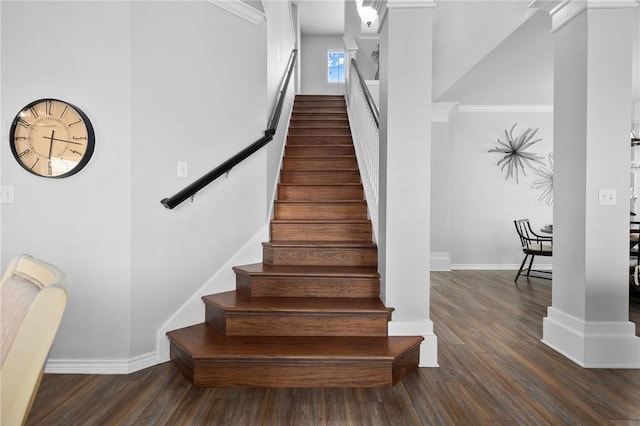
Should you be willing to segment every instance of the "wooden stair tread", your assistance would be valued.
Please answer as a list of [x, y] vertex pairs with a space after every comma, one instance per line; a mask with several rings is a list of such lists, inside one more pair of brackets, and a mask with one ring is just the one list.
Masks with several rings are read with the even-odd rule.
[[364, 266], [310, 266], [288, 265], [273, 265], [262, 263], [257, 263], [253, 264], [237, 266], [233, 267], [235, 272], [252, 276], [283, 276], [298, 277], [302, 276], [307, 277], [321, 277], [376, 278], [380, 277], [376, 267]]
[[374, 242], [350, 241], [284, 241], [273, 240], [261, 243], [265, 247], [293, 247], [316, 248], [376, 248], [376, 244]]
[[299, 314], [309, 313], [336, 314], [352, 313], [360, 315], [379, 315], [386, 316], [394, 310], [385, 306], [379, 298], [300, 298], [274, 297], [251, 297], [235, 291], [206, 295], [201, 298], [205, 303], [217, 306], [223, 309], [228, 313], [236, 312], [249, 313], [269, 313], [277, 315], [282, 313]]
[[311, 224], [315, 225], [322, 224], [327, 224], [331, 225], [340, 224], [371, 224], [371, 221], [367, 219], [361, 220], [355, 219], [302, 219], [272, 219], [271, 222], [273, 224]]
[[189, 354], [196, 362], [209, 359], [235, 361], [246, 359], [255, 359], [272, 362], [287, 360], [307, 361], [338, 360], [345, 362], [366, 360], [384, 362], [390, 362], [404, 352], [420, 343], [424, 339], [419, 336], [257, 336], [224, 336], [217, 333], [204, 323], [194, 325], [166, 333], [171, 342]]

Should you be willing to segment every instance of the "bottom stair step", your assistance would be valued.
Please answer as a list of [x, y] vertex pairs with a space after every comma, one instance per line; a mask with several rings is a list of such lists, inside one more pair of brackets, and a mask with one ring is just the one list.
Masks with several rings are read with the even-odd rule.
[[392, 386], [418, 367], [421, 336], [360, 337], [230, 337], [220, 335], [203, 323], [166, 333], [171, 343], [171, 359], [184, 376], [195, 386], [210, 387], [340, 387], [347, 388]]

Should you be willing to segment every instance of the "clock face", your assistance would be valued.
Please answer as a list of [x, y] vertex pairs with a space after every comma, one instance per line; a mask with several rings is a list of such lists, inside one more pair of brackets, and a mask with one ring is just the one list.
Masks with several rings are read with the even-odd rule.
[[81, 110], [69, 103], [54, 99], [41, 99], [27, 105], [16, 116], [12, 124], [10, 132], [10, 142], [12, 153], [20, 165], [26, 170], [35, 175], [52, 178], [60, 178], [73, 175], [83, 168], [88, 162], [93, 152], [95, 140], [93, 128], [88, 118]]

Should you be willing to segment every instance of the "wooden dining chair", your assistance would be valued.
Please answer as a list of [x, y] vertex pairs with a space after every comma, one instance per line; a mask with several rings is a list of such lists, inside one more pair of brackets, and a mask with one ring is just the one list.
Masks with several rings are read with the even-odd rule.
[[541, 270], [533, 270], [532, 267], [535, 256], [542, 256], [551, 257], [553, 253], [552, 237], [540, 235], [534, 232], [528, 219], [522, 219], [513, 221], [520, 240], [522, 249], [524, 256], [523, 260], [514, 281], [516, 282], [522, 273], [528, 259], [529, 262], [526, 273], [527, 278], [532, 271], [541, 274], [537, 278], [551, 279], [551, 271]]

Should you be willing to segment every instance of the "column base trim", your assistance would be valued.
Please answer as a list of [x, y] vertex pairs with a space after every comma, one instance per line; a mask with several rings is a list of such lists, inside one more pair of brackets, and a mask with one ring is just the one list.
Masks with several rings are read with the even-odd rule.
[[543, 319], [543, 343], [577, 364], [586, 368], [640, 368], [640, 339], [635, 334], [635, 324], [630, 322], [587, 322], [552, 307], [548, 307], [548, 316]]
[[391, 336], [411, 336], [420, 335], [425, 338], [420, 347], [420, 356], [419, 367], [438, 367], [437, 354], [437, 337], [433, 332], [433, 322], [427, 318], [427, 320], [411, 321], [396, 320], [388, 322], [388, 334]]

